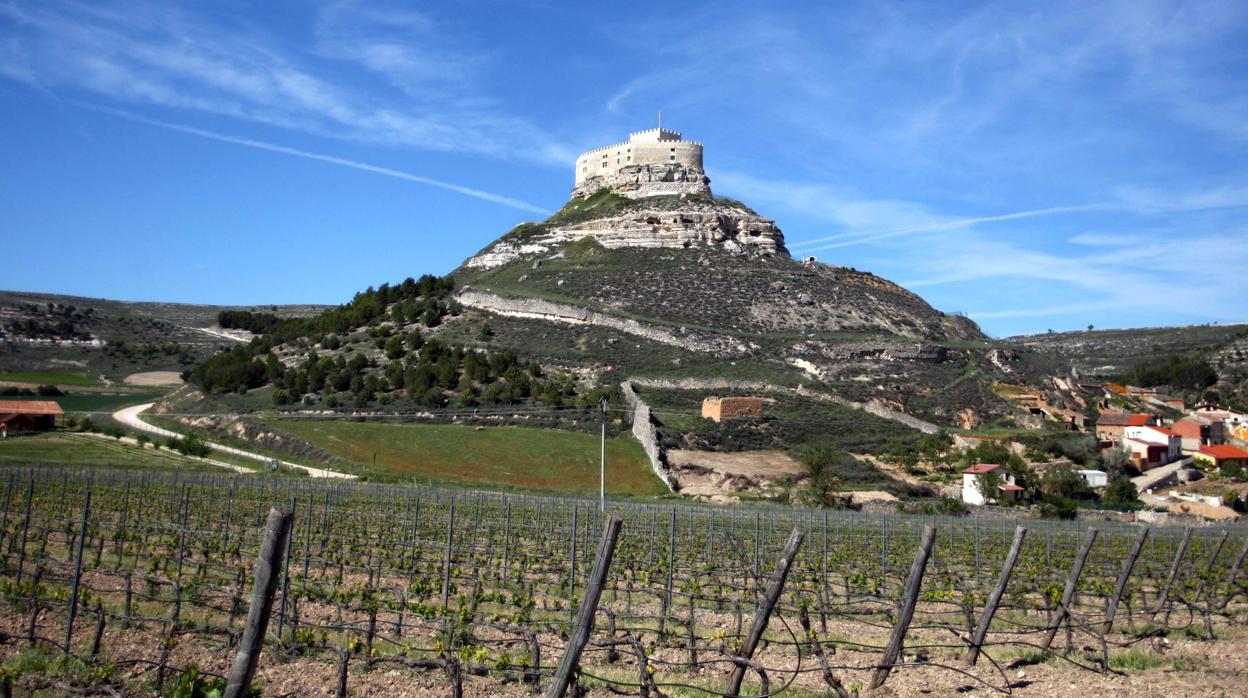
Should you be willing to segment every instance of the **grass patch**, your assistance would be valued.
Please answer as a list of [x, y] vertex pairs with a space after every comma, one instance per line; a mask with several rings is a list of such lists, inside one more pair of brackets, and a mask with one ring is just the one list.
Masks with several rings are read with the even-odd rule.
[[1172, 669], [1177, 672], [1193, 672], [1202, 670], [1207, 666], [1207, 662], [1204, 658], [1197, 656], [1184, 654], [1180, 654], [1173, 657], [1171, 661]]
[[1117, 653], [1111, 654], [1109, 660], [1110, 668], [1122, 671], [1143, 671], [1160, 666], [1165, 662], [1164, 658], [1150, 652], [1133, 648]]
[[37, 385], [46, 385], [99, 386], [98, 380], [81, 373], [63, 372], [0, 372], [0, 381], [29, 383]]
[[[597, 435], [522, 427], [499, 427], [481, 428], [458, 425], [398, 424], [280, 419], [268, 419], [264, 422], [376, 474], [402, 478], [426, 478], [437, 481], [560, 492], [596, 493], [599, 481], [599, 440]], [[641, 446], [626, 436], [607, 439], [607, 490], [611, 494], [653, 496], [667, 493], [666, 487], [653, 475]], [[371, 468], [375, 455], [376, 469]]]

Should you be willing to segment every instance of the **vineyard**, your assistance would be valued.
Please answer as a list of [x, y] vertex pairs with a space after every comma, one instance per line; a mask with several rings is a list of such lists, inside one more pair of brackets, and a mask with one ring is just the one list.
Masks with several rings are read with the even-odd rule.
[[605, 514], [590, 500], [342, 482], [127, 471], [7, 468], [0, 471], [3, 505], [0, 529], [0, 680], [5, 690], [110, 695], [214, 695], [237, 664], [259, 652], [253, 689], [265, 695], [524, 695], [584, 692], [600, 695], [855, 695], [894, 685], [907, 694], [926, 686], [938, 694], [1026, 692], [1035, 673], [1058, 674], [1070, 684], [1128, 676], [1164, 660], [1181, 669], [1174, 645], [1209, 646], [1235, 635], [1248, 615], [1248, 588], [1240, 581], [1248, 540], [1240, 530], [1143, 528], [1124, 524], [985, 520], [760, 507], [715, 507], [684, 503], [608, 502]]

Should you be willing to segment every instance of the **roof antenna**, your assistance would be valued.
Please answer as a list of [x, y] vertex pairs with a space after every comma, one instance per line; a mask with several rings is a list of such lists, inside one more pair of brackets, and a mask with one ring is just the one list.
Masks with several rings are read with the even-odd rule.
[[659, 111], [658, 114], [658, 128], [661, 132], [662, 128], [662, 124], [661, 111]]

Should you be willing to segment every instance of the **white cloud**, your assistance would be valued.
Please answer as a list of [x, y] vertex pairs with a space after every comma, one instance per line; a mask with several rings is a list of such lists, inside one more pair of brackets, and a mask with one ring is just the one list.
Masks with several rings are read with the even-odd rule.
[[[380, 12], [343, 2], [327, 7], [321, 19], [323, 65], [290, 51], [275, 38], [246, 27], [233, 26], [218, 18], [167, 7], [139, 4], [114, 12], [109, 5], [91, 6], [52, 2], [0, 5], [0, 55], [5, 58], [4, 76], [52, 90], [83, 90], [103, 99], [130, 106], [152, 105], [217, 114], [333, 138], [565, 165], [574, 156], [571, 150], [521, 118], [512, 116], [475, 90], [472, 79], [477, 57], [437, 38], [440, 34], [425, 16], [409, 12]], [[380, 74], [403, 90], [401, 100], [391, 91], [364, 91], [358, 82], [328, 77], [354, 66]], [[420, 44], [404, 41], [414, 32], [423, 38]]]

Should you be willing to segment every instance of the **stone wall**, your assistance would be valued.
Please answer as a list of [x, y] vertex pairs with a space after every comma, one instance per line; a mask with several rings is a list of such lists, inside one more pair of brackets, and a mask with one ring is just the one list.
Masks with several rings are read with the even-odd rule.
[[822, 400], [871, 413], [879, 417], [893, 421], [929, 434], [938, 432], [942, 427], [876, 403], [861, 403], [848, 400], [838, 396], [817, 392], [800, 387], [795, 388], [770, 384], [746, 381], [723, 379], [666, 379], [632, 378], [632, 382], [640, 386], [661, 389], [700, 390], [751, 390], [783, 393], [811, 399]]
[[653, 471], [667, 486], [672, 491], [676, 491], [676, 482], [668, 467], [663, 450], [659, 443], [657, 431], [651, 417], [650, 408], [636, 393], [628, 381], [624, 381], [621, 385], [621, 392], [631, 412], [633, 437], [640, 443], [650, 462]]
[[691, 332], [680, 334], [667, 328], [642, 323], [633, 319], [617, 317], [580, 307], [531, 298], [511, 298], [465, 288], [456, 297], [462, 305], [505, 316], [535, 319], [574, 325], [596, 325], [610, 328], [660, 343], [679, 347], [691, 351], [726, 356], [746, 355], [756, 348], [734, 338], [720, 335], [699, 334]]

